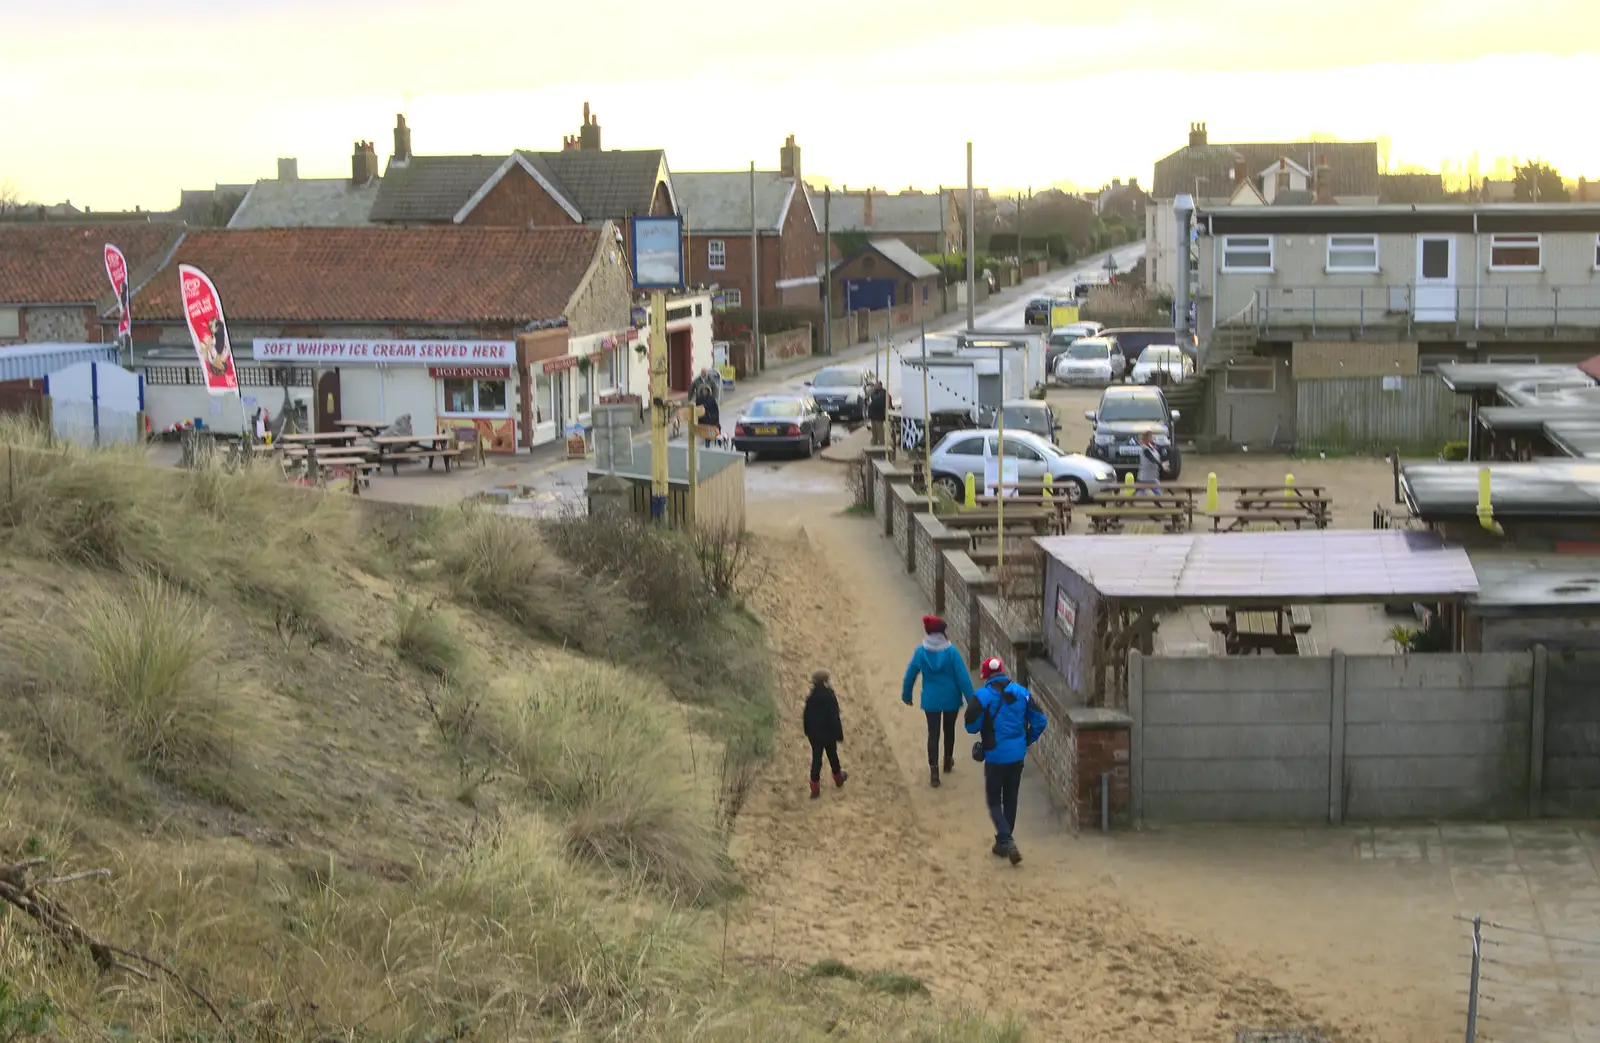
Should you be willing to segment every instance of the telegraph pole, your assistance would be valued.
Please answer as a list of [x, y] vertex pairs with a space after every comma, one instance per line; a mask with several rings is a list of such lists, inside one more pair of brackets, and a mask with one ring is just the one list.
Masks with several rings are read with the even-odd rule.
[[760, 279], [759, 246], [756, 206], [756, 169], [755, 162], [751, 160], [750, 169], [751, 236], [751, 284], [753, 305], [752, 322], [753, 351], [758, 372], [765, 372], [765, 354], [761, 339], [760, 326], [760, 298], [761, 286]]
[[650, 389], [652, 409], [652, 445], [651, 464], [652, 484], [651, 515], [656, 524], [666, 523], [669, 486], [667, 447], [667, 426], [669, 421], [666, 398], [668, 393], [665, 292], [661, 290], [652, 290], [650, 297]]
[[831, 311], [832, 293], [831, 295], [831, 186], [825, 186], [823, 234], [824, 246], [823, 252], [824, 292], [824, 355], [829, 356], [833, 354], [831, 336], [832, 316]]
[[975, 330], [975, 297], [976, 293], [975, 248], [975, 221], [972, 154], [972, 144], [969, 140], [967, 147], [967, 232], [966, 240], [967, 278], [967, 327], [969, 331]]

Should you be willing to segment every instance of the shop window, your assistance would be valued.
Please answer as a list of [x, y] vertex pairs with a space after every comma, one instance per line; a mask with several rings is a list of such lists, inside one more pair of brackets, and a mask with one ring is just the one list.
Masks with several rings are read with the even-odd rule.
[[497, 413], [502, 414], [507, 411], [507, 386], [504, 380], [452, 379], [444, 380], [445, 403], [444, 412], [449, 414]]
[[1275, 391], [1276, 367], [1271, 365], [1265, 366], [1230, 366], [1225, 370], [1226, 380], [1226, 390], [1230, 392], [1254, 392], [1269, 393]]
[[549, 374], [539, 373], [536, 377], [536, 392], [534, 397], [535, 413], [535, 423], [542, 423], [553, 418], [551, 407], [553, 391], [552, 386], [552, 379]]
[[726, 306], [729, 308], [738, 308], [742, 306], [742, 294], [740, 290], [736, 289], [726, 289], [725, 294]]

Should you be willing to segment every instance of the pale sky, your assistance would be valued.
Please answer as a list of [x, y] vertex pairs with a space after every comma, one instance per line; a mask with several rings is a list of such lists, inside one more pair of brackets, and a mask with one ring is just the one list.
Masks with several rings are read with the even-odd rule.
[[1300, 139], [1315, 131], [1345, 139], [1392, 138], [1394, 166], [1503, 156], [1542, 157], [1569, 178], [1600, 175], [1600, 141], [1591, 112], [1600, 82], [1600, 4], [1593, 0], [1354, 0], [1322, 5], [1268, 0], [1140, 0], [1079, 4], [1034, 0], [987, 5], [949, 0], [814, 0], [796, 5], [752, 0], [582, 0], [0, 0], [0, 186], [10, 181], [23, 199], [109, 209], [175, 207], [179, 190], [274, 176], [277, 156], [296, 156], [302, 177], [348, 176], [352, 141], [370, 138], [386, 162], [395, 112], [407, 112], [417, 154], [503, 153], [513, 148], [557, 149], [591, 101], [607, 148], [665, 147], [673, 170], [773, 168], [785, 135], [798, 135], [805, 171], [839, 184], [896, 189], [965, 183], [964, 142], [974, 141], [976, 182], [998, 188], [1067, 181], [1088, 187], [1134, 175], [1147, 184], [1156, 159], [1185, 144], [1190, 121], [1208, 122], [1213, 142]]

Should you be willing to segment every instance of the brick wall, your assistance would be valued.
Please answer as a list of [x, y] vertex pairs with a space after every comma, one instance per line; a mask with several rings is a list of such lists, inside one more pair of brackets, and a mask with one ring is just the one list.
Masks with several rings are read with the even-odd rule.
[[782, 332], [763, 336], [767, 362], [769, 366], [806, 358], [812, 356], [812, 328], [809, 323], [800, 327]]
[[1100, 818], [1102, 777], [1108, 775], [1110, 820], [1113, 827], [1130, 824], [1131, 800], [1130, 744], [1131, 718], [1117, 711], [1094, 708], [1074, 708], [1067, 711], [1065, 723], [1071, 732], [1075, 750], [1074, 758], [1076, 818], [1085, 828], [1098, 828]]
[[570, 214], [526, 171], [514, 166], [477, 205], [465, 218], [464, 225], [522, 228], [527, 227], [562, 227], [576, 224]]
[[962, 651], [970, 665], [976, 665], [979, 659], [981, 613], [979, 609], [979, 598], [995, 594], [996, 582], [963, 551], [947, 552], [945, 567], [946, 587], [945, 606], [950, 638]]
[[915, 516], [928, 510], [926, 500], [912, 489], [910, 482], [892, 483], [890, 500], [892, 527], [891, 536], [899, 553], [901, 565], [909, 572], [915, 567], [914, 550], [911, 535]]
[[892, 536], [896, 522], [894, 507], [897, 502], [893, 490], [900, 486], [909, 486], [913, 474], [907, 469], [903, 469], [892, 463], [884, 463], [881, 470], [882, 482], [880, 487], [882, 508], [879, 518], [885, 536]]
[[979, 659], [1000, 655], [1012, 671], [1015, 679], [1024, 684], [1028, 684], [1027, 661], [1044, 648], [1036, 629], [1023, 626], [1012, 620], [1003, 602], [991, 592], [978, 597], [979, 615], [978, 641]]
[[873, 488], [872, 499], [874, 514], [883, 533], [887, 535], [889, 531], [889, 517], [888, 474], [895, 470], [894, 465], [885, 459], [869, 460], [869, 479]]
[[1046, 678], [1054, 672], [1047, 662], [1029, 663], [1030, 691], [1050, 723], [1030, 756], [1030, 762], [1045, 776], [1054, 809], [1060, 814], [1063, 824], [1075, 833], [1080, 824], [1076, 782], [1077, 760], [1075, 737], [1062, 696], [1065, 683], [1053, 684]]
[[610, 262], [611, 251], [605, 248], [587, 283], [567, 314], [569, 335], [581, 336], [627, 329], [630, 321], [632, 298], [631, 275], [627, 264]]
[[925, 513], [916, 514], [912, 532], [913, 540], [914, 571], [919, 585], [931, 604], [935, 614], [944, 616], [949, 600], [947, 593], [947, 551], [963, 552], [972, 544], [969, 536], [950, 531], [935, 517]]
[[885, 310], [867, 312], [867, 327], [864, 339], [870, 339], [876, 337], [886, 337], [891, 333], [890, 310]]

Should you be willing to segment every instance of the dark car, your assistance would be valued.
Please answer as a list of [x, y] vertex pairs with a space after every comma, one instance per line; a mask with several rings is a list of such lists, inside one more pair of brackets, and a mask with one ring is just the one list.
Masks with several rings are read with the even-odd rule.
[[1024, 317], [1025, 325], [1031, 326], [1036, 325], [1049, 326], [1054, 303], [1052, 299], [1040, 297], [1030, 300], [1025, 307]]
[[800, 454], [809, 457], [818, 449], [831, 444], [831, 419], [811, 395], [761, 397], [754, 400], [736, 423], [733, 442], [735, 451], [750, 454], [777, 452]]
[[1174, 426], [1180, 414], [1170, 408], [1161, 388], [1116, 386], [1105, 389], [1098, 410], [1085, 412], [1085, 416], [1095, 427], [1086, 453], [1091, 457], [1111, 464], [1119, 473], [1137, 471], [1139, 463], [1139, 439], [1146, 431], [1151, 433], [1166, 465], [1164, 479], [1177, 480], [1181, 473], [1181, 456], [1174, 437]]
[[807, 383], [811, 395], [832, 420], [860, 423], [867, 419], [867, 389], [874, 382], [871, 370], [856, 366], [831, 366], [820, 371]]
[[[1049, 442], [1055, 443], [1059, 425], [1053, 408], [1043, 401], [1027, 399], [1004, 402], [1004, 428], [1008, 431], [1026, 431], [1035, 434]], [[981, 410], [980, 427], [999, 427], [993, 406]]]
[[1186, 355], [1193, 357], [1197, 350], [1194, 334], [1185, 334], [1173, 328], [1142, 327], [1133, 328], [1105, 329], [1102, 334], [1115, 337], [1128, 359], [1138, 359], [1147, 347], [1154, 345], [1178, 345]]

